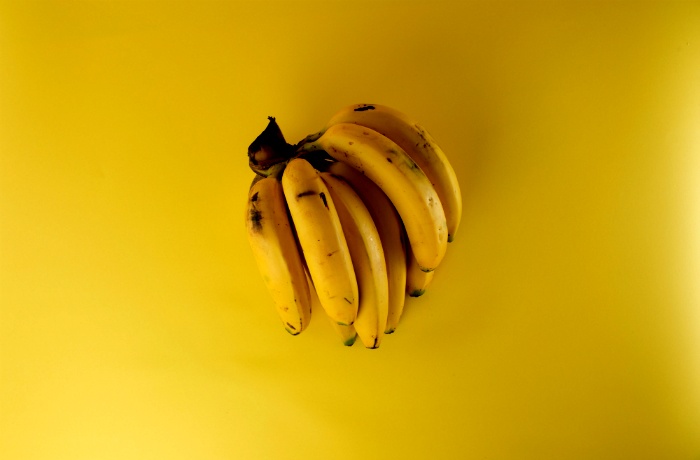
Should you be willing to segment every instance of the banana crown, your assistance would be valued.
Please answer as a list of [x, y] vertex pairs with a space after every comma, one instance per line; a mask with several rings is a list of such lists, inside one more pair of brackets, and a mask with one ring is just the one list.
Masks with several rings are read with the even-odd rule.
[[274, 117], [268, 117], [269, 122], [267, 126], [264, 130], [250, 145], [248, 149], [249, 167], [257, 174], [263, 176], [268, 176], [280, 173], [284, 163], [294, 156], [295, 147], [287, 143]]

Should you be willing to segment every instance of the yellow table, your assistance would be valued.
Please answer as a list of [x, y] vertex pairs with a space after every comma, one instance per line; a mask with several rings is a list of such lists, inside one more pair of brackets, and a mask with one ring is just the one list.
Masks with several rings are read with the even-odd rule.
[[[0, 458], [9, 460], [208, 459], [649, 459], [696, 460], [700, 458], [700, 62], [700, 2], [287, 1], [241, 2], [82, 1], [30, 2], [0, 1]], [[461, 180], [464, 202], [463, 224], [425, 296], [409, 300], [400, 328], [376, 350], [343, 347], [320, 311], [302, 336], [292, 337], [280, 326], [245, 239], [243, 210], [251, 178], [245, 149], [274, 115], [291, 143], [315, 131], [340, 107], [361, 102], [388, 104], [420, 120], [443, 145]]]

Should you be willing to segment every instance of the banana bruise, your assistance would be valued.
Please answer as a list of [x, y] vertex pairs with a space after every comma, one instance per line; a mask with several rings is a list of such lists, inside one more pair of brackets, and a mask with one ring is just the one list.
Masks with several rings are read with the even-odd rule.
[[297, 335], [306, 329], [310, 321], [311, 313], [311, 296], [305, 273], [303, 260], [297, 246], [292, 228], [289, 221], [282, 185], [277, 178], [269, 177], [253, 181], [249, 193], [245, 218], [248, 238], [256, 262], [265, 284], [272, 297], [278, 313], [286, 330], [293, 335]]
[[394, 332], [402, 315], [405, 302], [407, 269], [406, 260], [407, 255], [405, 242], [403, 225], [398, 214], [390, 200], [379, 187], [357, 170], [345, 163], [337, 161], [328, 166], [328, 172], [343, 179], [350, 184], [366, 206], [376, 225], [384, 252], [388, 281], [388, 307], [387, 324], [384, 332], [389, 334]]
[[345, 107], [336, 113], [327, 124], [328, 127], [341, 123], [351, 123], [372, 129], [382, 134], [395, 142], [414, 160], [427, 176], [435, 189], [443, 205], [448, 233], [448, 241], [453, 241], [460, 223], [462, 212], [462, 200], [460, 187], [454, 170], [447, 157], [431, 135], [419, 124], [405, 114], [393, 108], [377, 104], [356, 104]]
[[321, 306], [332, 320], [342, 325], [350, 325], [354, 323], [358, 310], [358, 287], [349, 250], [337, 212], [336, 207], [325, 184], [316, 170], [309, 162], [301, 158], [293, 158], [287, 165], [282, 176], [282, 184], [288, 207], [311, 279], [315, 287]]
[[351, 123], [339, 123], [331, 126], [317, 135], [305, 139], [299, 149], [310, 152], [322, 150], [335, 159], [347, 163], [364, 174], [382, 189], [389, 198], [401, 217], [412, 249], [423, 271], [432, 271], [439, 265], [445, 255], [448, 236], [444, 211], [440, 199], [430, 181], [418, 165], [392, 140], [372, 129]]
[[388, 282], [385, 259], [380, 236], [371, 215], [363, 202], [350, 185], [338, 177], [323, 171], [320, 176], [327, 185], [337, 209], [350, 252], [359, 288], [359, 307], [356, 319], [353, 326], [365, 348], [379, 348], [386, 327], [388, 311]]

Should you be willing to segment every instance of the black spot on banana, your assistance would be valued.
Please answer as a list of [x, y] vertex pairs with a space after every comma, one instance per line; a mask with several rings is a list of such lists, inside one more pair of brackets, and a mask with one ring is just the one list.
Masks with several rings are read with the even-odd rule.
[[[249, 218], [251, 222], [253, 230], [257, 232], [262, 231], [262, 223], [263, 217], [261, 212], [253, 207], [250, 211]], [[255, 200], [250, 199], [254, 202]], [[255, 196], [257, 197], [257, 193]]]
[[371, 105], [363, 105], [363, 106], [355, 108], [354, 111], [359, 112], [361, 112], [371, 110], [375, 110], [375, 107]]
[[326, 196], [325, 197], [325, 193], [321, 192], [320, 191], [319, 195], [324, 204], [324, 205], [327, 209], [329, 208]]

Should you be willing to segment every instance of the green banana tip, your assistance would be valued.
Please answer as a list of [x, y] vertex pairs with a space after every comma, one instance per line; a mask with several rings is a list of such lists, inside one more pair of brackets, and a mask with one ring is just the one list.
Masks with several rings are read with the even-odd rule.
[[423, 295], [426, 291], [425, 289], [416, 289], [409, 292], [409, 296], [412, 297], [419, 297]]
[[357, 335], [352, 336], [354, 337], [349, 338], [343, 342], [344, 346], [345, 346], [349, 347], [354, 345], [355, 341], [356, 341]]

